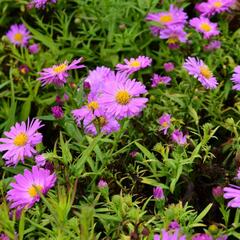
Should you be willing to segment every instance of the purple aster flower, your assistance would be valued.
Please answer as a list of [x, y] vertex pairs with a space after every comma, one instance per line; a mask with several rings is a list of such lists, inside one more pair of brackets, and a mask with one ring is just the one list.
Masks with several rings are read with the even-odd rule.
[[46, 159], [43, 154], [41, 154], [36, 156], [35, 157], [35, 161], [37, 166], [40, 167], [44, 166], [46, 162]]
[[153, 74], [152, 78], [151, 79], [152, 83], [151, 87], [156, 87], [160, 84], [167, 85], [170, 83], [171, 79], [171, 77], [165, 76], [161, 76], [157, 74]]
[[222, 12], [229, 11], [229, 8], [235, 4], [236, 0], [208, 0], [207, 2], [203, 2], [196, 5], [196, 10], [202, 14], [204, 16], [211, 16]]
[[10, 238], [5, 234], [0, 234], [0, 240], [10, 240]]
[[172, 141], [173, 141], [180, 145], [183, 145], [187, 143], [187, 135], [183, 135], [183, 131], [182, 133], [181, 131], [177, 129], [175, 130], [174, 130], [171, 136], [172, 137]]
[[100, 189], [108, 187], [108, 185], [106, 181], [102, 179], [100, 179], [98, 183], [98, 188]]
[[227, 240], [228, 238], [228, 236], [226, 235], [224, 235], [219, 237], [215, 240]]
[[230, 185], [230, 187], [226, 187], [222, 190], [224, 190], [224, 198], [227, 199], [233, 199], [228, 203], [228, 207], [236, 208], [240, 208], [240, 187], [234, 185]]
[[29, 3], [28, 7], [31, 8], [33, 8], [34, 7], [38, 9], [43, 8], [45, 8], [47, 4], [51, 3], [55, 3], [58, 1], [56, 0], [33, 0]]
[[7, 199], [11, 204], [10, 208], [18, 208], [16, 209], [30, 208], [37, 202], [40, 200], [40, 195], [38, 191], [42, 193], [44, 195], [46, 195], [50, 188], [52, 188], [55, 184], [56, 180], [56, 176], [55, 173], [51, 174], [49, 170], [47, 170], [33, 166], [31, 171], [27, 169], [25, 169], [23, 174], [19, 174], [14, 177], [15, 181], [15, 182], [9, 185], [13, 188], [7, 192]]
[[177, 8], [176, 6], [172, 5], [170, 5], [170, 7], [169, 11], [165, 12], [154, 13], [150, 13], [147, 15], [146, 20], [151, 21], [153, 21], [159, 23], [161, 27], [168, 27], [172, 25], [183, 25], [185, 24], [187, 19], [187, 15], [183, 10], [182, 8]]
[[213, 240], [213, 239], [210, 235], [203, 233], [199, 233], [197, 234], [194, 236], [193, 236], [192, 240]]
[[174, 64], [171, 62], [166, 62], [168, 63], [164, 63], [163, 68], [164, 66], [164, 70], [167, 72], [170, 72], [174, 70], [175, 68]]
[[158, 234], [154, 234], [154, 240], [160, 240], [160, 235]]
[[223, 195], [223, 188], [220, 186], [215, 186], [217, 187], [213, 187], [212, 190], [212, 195], [215, 197], [222, 197]]
[[167, 130], [169, 129], [171, 122], [171, 115], [169, 114], [164, 113], [159, 119], [159, 123], [161, 126], [161, 131], [162, 129], [165, 136], [167, 134]]
[[26, 65], [24, 64], [19, 67], [19, 72], [24, 75], [28, 73], [29, 71], [29, 67]]
[[115, 76], [114, 78], [115, 73], [109, 68], [102, 66], [103, 67], [98, 67], [95, 69], [89, 72], [89, 74], [87, 78], [85, 79], [84, 84], [89, 84], [91, 91], [94, 92], [99, 95], [102, 93], [102, 90], [105, 84], [107, 84], [112, 77], [114, 80]]
[[27, 29], [24, 24], [15, 24], [11, 26], [9, 31], [6, 34], [6, 35], [12, 44], [13, 43], [15, 45], [24, 47], [28, 44], [28, 40], [31, 38], [30, 33]]
[[39, 44], [35, 44], [37, 43], [33, 44], [29, 46], [28, 47], [29, 52], [32, 54], [37, 54], [39, 52], [40, 48], [39, 49]]
[[161, 30], [160, 34], [160, 38], [163, 39], [168, 39], [167, 42], [169, 44], [176, 44], [180, 42], [185, 43], [187, 40], [187, 34], [184, 30], [182, 26], [169, 26], [169, 27], [162, 30]]
[[11, 128], [9, 132], [4, 132], [4, 135], [8, 138], [0, 138], [0, 142], [2, 142], [2, 144], [0, 144], [0, 152], [5, 151], [7, 152], [3, 155], [3, 159], [7, 160], [6, 161], [6, 165], [9, 166], [13, 165], [16, 166], [20, 160], [23, 164], [24, 162], [24, 158], [28, 157], [32, 157], [33, 155], [37, 153], [37, 152], [34, 147], [38, 144], [42, 142], [42, 134], [37, 132], [39, 128], [43, 126], [39, 120], [35, 119], [30, 122], [29, 118], [27, 124], [25, 122], [17, 123], [13, 126]]
[[237, 90], [239, 91], [240, 89], [240, 66], [238, 66], [234, 68], [234, 74], [232, 76], [231, 81], [232, 81], [234, 85], [232, 89]]
[[131, 58], [130, 60], [126, 59], [124, 59], [125, 64], [117, 64], [116, 67], [117, 71], [122, 72], [127, 74], [131, 74], [141, 69], [145, 68], [149, 66], [151, 66], [152, 60], [151, 58], [143, 56], [140, 56], [136, 58]]
[[37, 80], [41, 81], [43, 86], [47, 84], [54, 84], [57, 86], [63, 86], [66, 82], [69, 75], [67, 71], [74, 69], [77, 69], [85, 67], [84, 65], [78, 65], [82, 60], [82, 58], [77, 59], [79, 60], [75, 60], [70, 64], [68, 64], [66, 60], [64, 63], [57, 65], [55, 65], [49, 68], [45, 68], [40, 72], [38, 73], [42, 76], [37, 79]]
[[147, 93], [146, 87], [141, 83], [134, 80], [136, 79], [130, 80], [126, 74], [117, 72], [111, 81], [104, 86], [103, 93], [100, 99], [100, 104], [103, 104], [104, 107], [106, 107], [107, 114], [114, 115], [117, 119], [122, 119], [126, 117], [130, 117], [137, 116], [145, 107], [148, 100], [147, 98], [139, 97], [139, 95]]
[[54, 106], [51, 108], [52, 114], [53, 115], [55, 119], [60, 119], [64, 117], [64, 113], [62, 107], [60, 106]]
[[197, 58], [192, 57], [188, 57], [185, 61], [184, 65], [183, 66], [188, 72], [191, 75], [198, 79], [201, 84], [207, 89], [212, 89], [216, 88], [218, 84], [216, 79], [211, 72], [206, 64], [201, 60]]
[[209, 52], [213, 51], [217, 49], [221, 48], [221, 41], [215, 40], [213, 41], [211, 41], [208, 45], [204, 46], [204, 51]]
[[173, 221], [169, 224], [169, 229], [174, 229], [172, 230], [179, 229], [180, 229], [180, 225], [179, 225], [178, 221], [175, 220]]
[[209, 39], [210, 37], [218, 35], [220, 33], [217, 26], [217, 23], [213, 23], [207, 18], [201, 16], [198, 18], [194, 18], [190, 20], [190, 25], [195, 28], [195, 30], [201, 33], [203, 33], [203, 35], [205, 39]]
[[107, 114], [105, 110], [101, 109], [99, 109], [99, 114], [97, 117], [93, 115], [91, 117], [90, 115], [86, 118], [85, 118], [83, 123], [84, 125], [85, 132], [88, 134], [95, 135], [97, 135], [98, 131], [98, 130], [103, 133], [105, 134], [109, 134], [113, 132], [117, 132], [120, 128], [120, 124], [118, 122], [114, 117], [114, 116]]
[[186, 240], [186, 236], [184, 235], [180, 235], [179, 233], [179, 229], [178, 229], [174, 231], [169, 231], [167, 232], [166, 230], [162, 230], [162, 236], [161, 240]]
[[160, 200], [158, 199], [164, 199], [164, 193], [162, 188], [158, 186], [158, 187], [153, 188], [153, 195], [154, 199]]

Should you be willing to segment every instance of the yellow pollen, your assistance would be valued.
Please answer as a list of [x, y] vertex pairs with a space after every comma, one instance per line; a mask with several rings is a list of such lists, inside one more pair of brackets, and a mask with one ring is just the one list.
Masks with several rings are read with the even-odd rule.
[[164, 127], [168, 127], [168, 123], [166, 121], [162, 123], [163, 128]]
[[61, 64], [58, 66], [53, 68], [53, 70], [55, 73], [59, 73], [64, 72], [67, 67], [67, 65], [65, 64]]
[[21, 43], [23, 40], [23, 34], [19, 33], [16, 33], [14, 36], [14, 40]]
[[212, 77], [212, 73], [207, 66], [201, 66], [200, 68], [200, 72], [204, 77], [208, 79]]
[[173, 19], [172, 15], [164, 15], [159, 18], [161, 19], [159, 19], [161, 23], [168, 23], [172, 21]]
[[99, 106], [98, 102], [94, 101], [91, 102], [87, 104], [88, 109], [93, 110], [95, 110], [99, 108]]
[[221, 1], [217, 1], [213, 3], [213, 6], [217, 8], [223, 7], [222, 6], [222, 2]]
[[128, 104], [131, 98], [130, 94], [126, 91], [124, 90], [120, 90], [120, 92], [119, 90], [115, 96], [115, 98], [117, 102], [118, 103], [122, 105], [124, 105]]
[[178, 42], [178, 38], [176, 37], [170, 37], [167, 41], [168, 44], [174, 44]]
[[27, 143], [28, 139], [28, 136], [24, 133], [20, 133], [15, 137], [14, 141], [13, 141], [16, 146], [23, 146]]
[[207, 23], [203, 23], [200, 25], [200, 29], [206, 32], [207, 32], [211, 31], [212, 27]]
[[132, 67], [140, 67], [140, 65], [141, 65], [139, 61], [135, 60], [131, 62], [130, 65]]
[[37, 196], [38, 194], [37, 189], [40, 193], [42, 191], [43, 187], [40, 185], [32, 185], [28, 190], [28, 194], [33, 198]]

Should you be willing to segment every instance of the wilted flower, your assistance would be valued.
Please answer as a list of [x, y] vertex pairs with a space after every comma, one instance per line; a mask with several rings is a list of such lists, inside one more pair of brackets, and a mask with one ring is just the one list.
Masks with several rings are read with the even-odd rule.
[[136, 58], [131, 58], [130, 60], [126, 59], [124, 59], [125, 64], [117, 64], [116, 67], [117, 71], [119, 71], [127, 74], [131, 74], [141, 69], [145, 68], [149, 66], [151, 66], [152, 60], [151, 58], [144, 56], [140, 56], [135, 59]]
[[0, 240], [10, 240], [10, 238], [5, 234], [0, 234]]
[[47, 84], [54, 84], [58, 86], [63, 86], [66, 82], [69, 75], [67, 71], [74, 69], [84, 68], [84, 65], [78, 65], [82, 60], [82, 58], [77, 59], [79, 60], [75, 60], [70, 64], [68, 64], [66, 60], [64, 63], [57, 65], [55, 65], [49, 68], [45, 68], [40, 72], [38, 73], [42, 76], [37, 79], [37, 80], [41, 81], [43, 86]]
[[29, 46], [28, 45], [28, 49], [31, 54], [35, 54], [39, 52], [40, 48], [39, 49], [39, 44], [35, 44], [37, 43], [33, 44]]
[[192, 239], [193, 240], [213, 240], [213, 239], [210, 235], [203, 233], [199, 233], [195, 235], [194, 235]]
[[231, 80], [234, 84], [233, 88], [231, 89], [238, 90], [239, 92], [240, 88], [240, 66], [238, 66], [234, 68], [234, 74], [232, 76]]
[[25, 122], [17, 123], [13, 126], [11, 128], [9, 132], [4, 132], [4, 135], [8, 138], [0, 138], [0, 142], [2, 142], [2, 144], [0, 144], [0, 151], [6, 151], [2, 158], [6, 160], [6, 165], [10, 166], [11, 165], [16, 165], [20, 161], [24, 163], [24, 158], [27, 157], [31, 157], [35, 154], [37, 153], [37, 152], [34, 147], [38, 144], [42, 142], [42, 134], [37, 132], [38, 129], [42, 127], [41, 123], [42, 122], [37, 119], [35, 119], [30, 122], [29, 118], [27, 124]]
[[220, 186], [216, 186], [218, 187], [213, 187], [212, 190], [212, 195], [215, 197], [219, 197], [223, 196], [223, 188]]
[[100, 189], [108, 187], [108, 185], [106, 181], [102, 179], [100, 179], [98, 183], [98, 188], [100, 188]]
[[161, 84], [166, 85], [168, 85], [172, 79], [170, 78], [172, 77], [165, 76], [161, 76], [157, 74], [153, 74], [152, 78], [151, 79], [152, 82], [151, 87], [156, 87]]
[[169, 129], [171, 122], [171, 115], [169, 114], [164, 113], [159, 119], [159, 123], [161, 126], [161, 131], [162, 129], [165, 136], [167, 134], [167, 130]]
[[153, 195], [154, 199], [164, 199], [164, 193], [162, 188], [158, 186], [158, 187], [153, 188]]
[[216, 88], [218, 84], [216, 79], [213, 75], [208, 66], [201, 60], [197, 58], [192, 57], [188, 57], [185, 61], [185, 62], [183, 66], [188, 72], [191, 75], [198, 79], [201, 83], [206, 89], [212, 89]]
[[228, 207], [236, 208], [240, 208], [240, 187], [234, 185], [230, 185], [230, 187], [226, 187], [222, 190], [224, 190], [224, 198], [227, 199], [232, 199], [230, 202], [229, 200]]
[[59, 119], [63, 118], [64, 114], [63, 110], [61, 106], [54, 106], [51, 108], [52, 114], [54, 117], [54, 118]]
[[175, 221], [170, 222], [169, 227], [169, 229], [180, 229], [180, 225], [179, 225], [178, 221], [174, 220]]
[[128, 154], [133, 158], [135, 158], [139, 152], [136, 150], [132, 151]]
[[14, 177], [16, 183], [12, 183], [9, 185], [13, 188], [7, 192], [7, 199], [11, 204], [10, 208], [16, 208], [20, 209], [27, 208], [31, 208], [34, 204], [40, 200], [40, 194], [37, 192], [41, 192], [44, 196], [49, 190], [49, 189], [53, 187], [56, 181], [56, 176], [54, 173], [50, 175], [50, 171], [40, 168], [36, 167], [38, 166], [33, 166], [32, 171], [25, 169], [23, 174], [19, 174]]
[[203, 33], [204, 38], [207, 39], [213, 36], [215, 36], [219, 34], [220, 33], [217, 26], [217, 23], [213, 23], [207, 18], [201, 16], [198, 18], [194, 18], [190, 20], [190, 25], [195, 28], [198, 32]]
[[171, 136], [173, 141], [180, 145], [183, 145], [187, 143], [187, 135], [183, 135], [183, 131], [182, 133], [181, 131], [177, 129], [175, 130], [174, 130]]
[[204, 49], [206, 52], [210, 52], [220, 48], [221, 46], [221, 41], [215, 40], [213, 41], [211, 41], [208, 45], [204, 46]]
[[126, 117], [130, 117], [137, 116], [145, 107], [148, 100], [147, 98], [139, 97], [140, 94], [145, 94], [147, 91], [145, 86], [141, 83], [134, 80], [130, 80], [126, 74], [121, 73], [117, 72], [115, 78], [110, 81], [104, 86], [103, 93], [99, 101], [106, 109], [106, 113], [114, 116], [118, 119], [122, 119]]
[[39, 154], [41, 155], [36, 155], [35, 157], [35, 161], [37, 166], [40, 167], [44, 166], [46, 162], [46, 159], [43, 154]]
[[164, 66], [163, 64], [164, 69], [166, 72], [170, 72], [174, 70], [175, 67], [173, 63], [171, 62], [166, 62], [168, 63], [164, 63]]
[[9, 31], [8, 31], [6, 35], [12, 44], [13, 43], [15, 45], [24, 47], [28, 44], [28, 40], [31, 38], [30, 33], [27, 29], [24, 24], [15, 24], [11, 26]]
[[196, 5], [195, 9], [199, 12], [204, 16], [211, 16], [215, 14], [223, 12], [228, 11], [231, 6], [237, 1], [235, 0], [208, 0], [207, 2], [203, 2]]
[[28, 5], [29, 8], [33, 8], [34, 7], [38, 9], [43, 8], [45, 8], [48, 3], [55, 3], [58, 1], [56, 0], [31, 0], [31, 1]]
[[24, 64], [19, 67], [19, 72], [24, 75], [28, 73], [29, 71], [29, 67], [26, 65]]

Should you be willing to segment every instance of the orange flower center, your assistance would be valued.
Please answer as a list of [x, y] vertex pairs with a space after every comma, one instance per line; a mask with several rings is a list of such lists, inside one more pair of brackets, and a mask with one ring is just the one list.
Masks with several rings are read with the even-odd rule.
[[166, 121], [161, 124], [163, 127], [168, 127], [168, 121], [167, 123]]
[[119, 90], [115, 96], [115, 98], [117, 102], [118, 103], [122, 105], [124, 105], [128, 104], [131, 98], [131, 96], [128, 92], [124, 90], [120, 90], [120, 92]]
[[168, 15], [164, 15], [159, 18], [161, 19], [159, 19], [161, 23], [168, 23], [172, 21], [173, 20], [173, 16], [169, 14]]
[[99, 105], [97, 101], [93, 101], [87, 104], [88, 109], [93, 110], [95, 110], [99, 108]]
[[208, 79], [212, 77], [212, 73], [207, 66], [201, 66], [200, 68], [200, 72], [204, 77]]
[[222, 2], [221, 1], [217, 1], [213, 3], [213, 6], [217, 8], [223, 7], [222, 6]]
[[140, 65], [141, 65], [139, 61], [135, 60], [131, 62], [130, 65], [132, 67], [140, 67]]
[[53, 71], [56, 73], [60, 73], [65, 71], [67, 67], [67, 65], [65, 64], [62, 64], [58, 65], [59, 66], [53, 68]]
[[16, 33], [14, 36], [14, 40], [21, 43], [23, 40], [23, 34], [19, 33]]
[[210, 30], [212, 29], [211, 25], [210, 25], [207, 23], [203, 23], [200, 25], [200, 29], [206, 32], [212, 31]]
[[23, 133], [20, 133], [15, 137], [13, 143], [14, 141], [14, 145], [18, 146], [22, 146], [26, 145], [27, 141], [28, 141], [28, 137], [27, 134]]
[[28, 195], [29, 193], [30, 197], [34, 198], [35, 197], [38, 195], [38, 191], [41, 192], [43, 188], [41, 185], [32, 185], [28, 190]]

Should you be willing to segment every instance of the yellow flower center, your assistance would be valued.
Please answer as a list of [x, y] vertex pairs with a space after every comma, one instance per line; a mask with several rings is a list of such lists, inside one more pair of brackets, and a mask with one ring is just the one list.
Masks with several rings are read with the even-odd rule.
[[170, 37], [167, 41], [168, 44], [174, 44], [178, 42], [179, 41], [178, 38], [173, 36], [174, 37]]
[[105, 117], [101, 116], [97, 118], [94, 120], [95, 125], [99, 125], [101, 127], [105, 126], [107, 123], [107, 121]]
[[24, 133], [19, 133], [15, 138], [13, 142], [14, 142], [14, 145], [19, 146], [23, 146], [27, 143], [28, 139], [28, 136]]
[[166, 121], [162, 123], [163, 128], [164, 127], [168, 127], [168, 121], [167, 123]]
[[118, 103], [122, 105], [124, 105], [128, 104], [131, 98], [131, 96], [128, 92], [124, 90], [119, 90], [121, 91], [118, 91], [115, 97], [115, 98], [117, 102]]
[[61, 64], [58, 66], [53, 68], [53, 70], [55, 73], [59, 73], [64, 72], [67, 67], [67, 65], [65, 64]]
[[200, 72], [204, 77], [208, 79], [212, 77], [212, 73], [207, 66], [201, 66], [200, 68]]
[[159, 20], [160, 20], [161, 23], [168, 23], [172, 21], [173, 20], [173, 16], [171, 15], [165, 15], [161, 16]]
[[16, 33], [14, 36], [14, 40], [21, 43], [23, 40], [23, 34], [19, 33]]
[[213, 6], [217, 8], [223, 7], [222, 6], [222, 2], [221, 1], [217, 1], [213, 3]]
[[98, 102], [94, 101], [91, 102], [87, 104], [88, 109], [93, 110], [95, 110], [99, 108], [99, 106]]
[[135, 60], [131, 62], [130, 65], [132, 67], [140, 67], [140, 65], [141, 65], [139, 61]]
[[207, 32], [211, 31], [212, 27], [207, 23], [203, 23], [200, 25], [200, 29], [206, 32]]
[[41, 185], [32, 185], [28, 190], [28, 195], [29, 193], [30, 197], [34, 198], [35, 197], [38, 195], [38, 191], [41, 192], [43, 188]]

